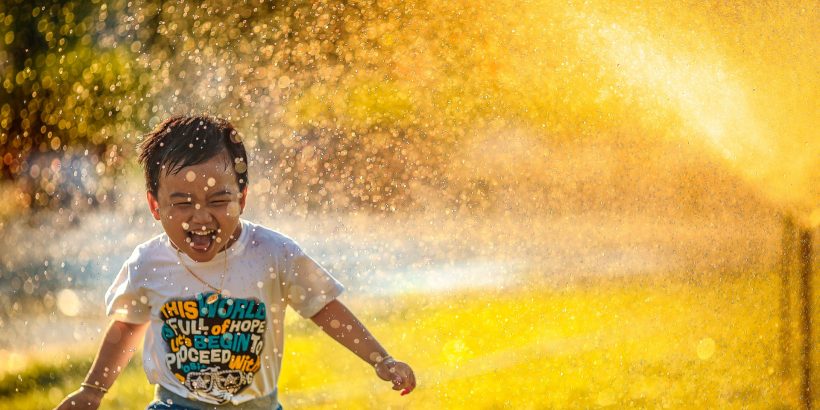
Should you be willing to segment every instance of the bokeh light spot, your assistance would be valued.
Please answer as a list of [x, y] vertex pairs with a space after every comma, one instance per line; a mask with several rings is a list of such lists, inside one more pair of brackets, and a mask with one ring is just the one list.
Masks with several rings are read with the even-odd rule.
[[716, 342], [711, 338], [707, 337], [700, 340], [697, 345], [696, 350], [697, 356], [702, 360], [707, 360], [711, 358], [714, 354], [716, 350]]
[[79, 314], [81, 306], [80, 300], [77, 294], [72, 289], [64, 289], [57, 293], [57, 307], [64, 315], [72, 317], [76, 316]]

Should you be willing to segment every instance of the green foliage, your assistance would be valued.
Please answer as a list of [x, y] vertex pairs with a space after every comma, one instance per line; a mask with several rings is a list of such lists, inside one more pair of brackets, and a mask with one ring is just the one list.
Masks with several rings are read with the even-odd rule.
[[47, 363], [38, 361], [30, 365], [22, 372], [15, 374], [7, 373], [0, 378], [0, 400], [5, 400], [12, 396], [30, 394], [38, 390], [41, 390], [60, 385], [67, 381], [83, 377], [91, 364], [91, 358], [87, 356], [79, 358], [75, 358], [58, 363]]
[[4, 61], [3, 86], [0, 95], [0, 154], [3, 158], [2, 176], [9, 177], [28, 170], [27, 157], [33, 152], [58, 151], [77, 146], [94, 147], [93, 151], [104, 151], [107, 146], [122, 142], [128, 131], [144, 117], [147, 103], [144, 97], [147, 84], [140, 81], [136, 58], [140, 50], [131, 43], [118, 42], [119, 35], [126, 38], [134, 36], [133, 30], [119, 25], [124, 3], [101, 4], [97, 2], [67, 2], [62, 4], [46, 1], [13, 1], [0, 5], [0, 14], [8, 24], [2, 25], [5, 44], [0, 57]]

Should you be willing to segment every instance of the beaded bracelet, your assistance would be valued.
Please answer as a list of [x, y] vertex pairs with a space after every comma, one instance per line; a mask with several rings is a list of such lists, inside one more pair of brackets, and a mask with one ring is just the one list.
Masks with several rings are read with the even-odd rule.
[[374, 364], [374, 367], [378, 366], [378, 365], [383, 363], [388, 360], [394, 360], [392, 356], [391, 355], [387, 355], [383, 357], [380, 360]]
[[86, 387], [97, 390], [103, 393], [104, 394], [108, 392], [108, 389], [103, 387], [84, 382], [80, 384], [82, 387]]

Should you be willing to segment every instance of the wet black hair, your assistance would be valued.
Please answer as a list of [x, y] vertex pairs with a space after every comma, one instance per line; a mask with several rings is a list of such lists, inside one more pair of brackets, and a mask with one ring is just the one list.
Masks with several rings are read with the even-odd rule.
[[244, 190], [248, 183], [247, 167], [248, 163], [247, 154], [239, 133], [229, 121], [204, 115], [198, 116], [175, 116], [167, 119], [157, 126], [154, 131], [146, 135], [144, 139], [139, 145], [139, 162], [143, 167], [148, 191], [156, 197], [159, 186], [160, 173], [164, 171], [166, 175], [175, 174], [185, 167], [200, 164], [226, 152], [230, 157], [232, 167], [236, 176], [240, 192]]

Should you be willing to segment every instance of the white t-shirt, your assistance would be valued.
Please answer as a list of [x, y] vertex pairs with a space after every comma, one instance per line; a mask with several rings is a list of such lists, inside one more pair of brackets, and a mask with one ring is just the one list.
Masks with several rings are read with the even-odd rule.
[[182, 252], [179, 257], [195, 274], [214, 287], [218, 288], [227, 263], [222, 295], [216, 302], [208, 303], [208, 296], [215, 292], [192, 275], [180, 264], [176, 250], [171, 246], [167, 234], [162, 234], [138, 246], [125, 263], [106, 294], [107, 313], [112, 319], [132, 323], [150, 323], [144, 340], [143, 367], [150, 383], [160, 385], [180, 396], [214, 404], [232, 403], [239, 404], [258, 397], [275, 395], [283, 354], [283, 325], [286, 306], [290, 306], [305, 318], [312, 317], [344, 290], [343, 286], [316, 262], [306, 255], [292, 239], [265, 227], [242, 220], [242, 233], [225, 253], [220, 253], [210, 262], [195, 262]]

